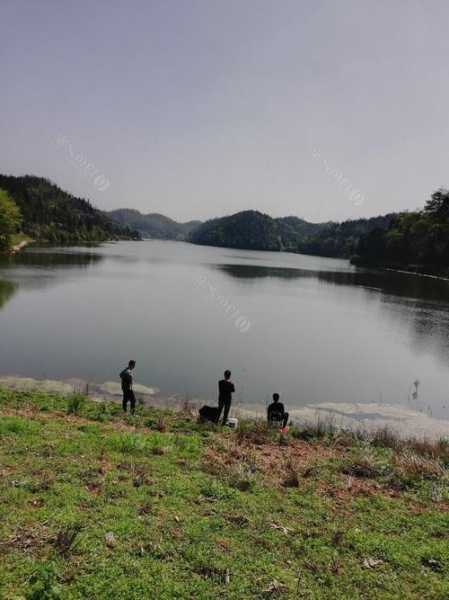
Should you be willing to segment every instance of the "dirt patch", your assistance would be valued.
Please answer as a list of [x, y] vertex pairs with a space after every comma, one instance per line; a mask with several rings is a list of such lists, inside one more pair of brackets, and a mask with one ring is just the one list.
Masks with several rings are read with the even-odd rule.
[[0, 551], [10, 551], [11, 549], [20, 550], [26, 552], [35, 552], [40, 550], [46, 546], [54, 540], [54, 537], [46, 527], [34, 527], [32, 528], [19, 528], [5, 539], [0, 541]]
[[216, 476], [225, 473], [231, 468], [240, 465], [247, 465], [253, 472], [257, 472], [272, 483], [287, 486], [292, 484], [296, 477], [307, 477], [313, 474], [313, 470], [319, 463], [343, 455], [340, 450], [312, 444], [299, 440], [290, 440], [286, 446], [265, 438], [263, 442], [260, 435], [253, 439], [252, 435], [239, 438], [225, 438], [221, 440], [219, 445], [209, 447], [206, 451], [203, 463], [203, 469]]

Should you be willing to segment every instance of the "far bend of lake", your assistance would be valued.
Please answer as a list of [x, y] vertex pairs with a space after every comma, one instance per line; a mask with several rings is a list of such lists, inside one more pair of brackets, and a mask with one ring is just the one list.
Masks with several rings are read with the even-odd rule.
[[93, 248], [31, 248], [13, 258], [0, 259], [0, 373], [53, 379], [74, 377], [98, 382], [118, 380], [118, 374], [130, 358], [137, 359], [136, 382], [159, 387], [163, 394], [180, 393], [215, 403], [217, 382], [226, 367], [231, 369], [237, 390], [235, 402], [242, 407], [256, 405], [264, 409], [273, 391], [278, 391], [289, 408], [322, 403], [379, 403], [399, 405], [428, 413], [438, 418], [449, 418], [449, 282], [405, 274], [357, 269], [346, 261], [283, 253], [257, 252], [195, 246], [177, 242], [149, 241], [108, 244]]

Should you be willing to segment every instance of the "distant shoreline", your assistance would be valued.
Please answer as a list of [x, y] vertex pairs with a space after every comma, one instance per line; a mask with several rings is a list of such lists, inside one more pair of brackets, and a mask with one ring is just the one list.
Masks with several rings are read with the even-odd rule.
[[383, 270], [405, 274], [413, 275], [428, 278], [440, 280], [449, 281], [449, 277], [444, 277], [440, 275], [435, 275], [408, 270], [385, 267]]

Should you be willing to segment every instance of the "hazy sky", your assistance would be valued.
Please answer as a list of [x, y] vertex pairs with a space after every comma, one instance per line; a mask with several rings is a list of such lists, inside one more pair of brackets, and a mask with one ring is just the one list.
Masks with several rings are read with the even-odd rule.
[[47, 177], [72, 193], [91, 199], [100, 208], [134, 207], [146, 212], [158, 211], [178, 219], [205, 218], [256, 208], [275, 216], [294, 214], [314, 221], [351, 218], [422, 206], [433, 189], [449, 185], [449, 35], [449, 2], [445, 0], [307, 0], [93, 0], [0, 0], [0, 46], [2, 90], [0, 96], [0, 172], [19, 175], [29, 173]]

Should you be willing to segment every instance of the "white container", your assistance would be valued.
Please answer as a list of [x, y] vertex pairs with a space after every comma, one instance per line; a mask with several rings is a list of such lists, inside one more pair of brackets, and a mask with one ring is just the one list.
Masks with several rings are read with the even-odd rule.
[[228, 418], [226, 425], [232, 429], [237, 429], [238, 427], [238, 419], [236, 418]]

